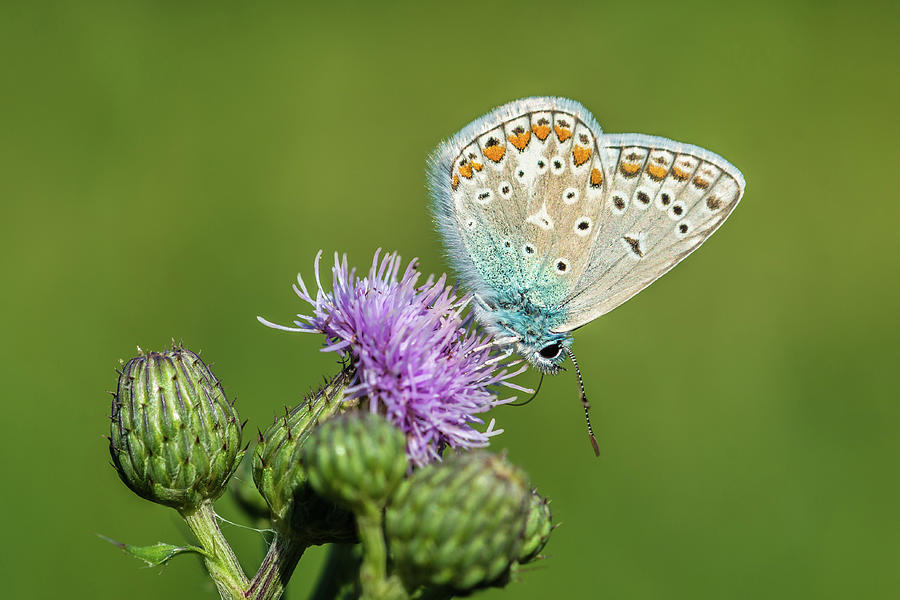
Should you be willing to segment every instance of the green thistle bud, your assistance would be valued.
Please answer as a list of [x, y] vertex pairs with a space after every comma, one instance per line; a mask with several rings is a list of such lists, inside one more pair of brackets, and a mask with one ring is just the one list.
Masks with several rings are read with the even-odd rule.
[[315, 394], [277, 419], [258, 439], [258, 444], [253, 456], [253, 480], [269, 507], [274, 527], [284, 534], [300, 538], [309, 544], [357, 540], [352, 515], [320, 497], [309, 487], [299, 454], [317, 424], [337, 414], [348, 405], [343, 399], [343, 392], [351, 376], [350, 371], [342, 371]]
[[227, 400], [219, 381], [197, 355], [181, 347], [160, 352], [150, 352], [131, 359], [123, 368], [112, 405], [110, 447], [113, 464], [123, 482], [135, 493], [149, 500], [189, 512], [204, 501], [219, 498], [244, 454], [241, 448], [241, 428], [235, 408]]
[[353, 411], [325, 422], [313, 431], [308, 442], [301, 451], [301, 459], [307, 471], [309, 482], [320, 495], [352, 510], [358, 514], [364, 512], [372, 513], [380, 510], [405, 476], [408, 468], [405, 437], [401, 431], [382, 417], [366, 411]]
[[422, 584], [464, 592], [477, 588], [504, 583], [523, 546], [523, 537], [530, 506], [530, 491], [524, 473], [498, 456], [480, 452], [472, 452], [448, 458], [445, 462], [421, 469], [411, 476], [400, 488], [387, 508], [385, 530], [395, 564], [410, 590]]
[[523, 536], [523, 544], [517, 562], [524, 565], [537, 557], [548, 541], [553, 528], [552, 517], [548, 501], [533, 490], [531, 494], [529, 511]]

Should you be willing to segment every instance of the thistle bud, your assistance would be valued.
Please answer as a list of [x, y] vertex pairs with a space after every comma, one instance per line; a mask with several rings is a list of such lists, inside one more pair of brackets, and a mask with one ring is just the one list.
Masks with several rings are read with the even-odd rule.
[[406, 474], [408, 467], [405, 437], [401, 431], [382, 417], [366, 411], [354, 411], [327, 421], [313, 431], [308, 442], [301, 451], [301, 459], [307, 471], [310, 485], [321, 495], [357, 513], [380, 511]]
[[197, 355], [182, 347], [160, 352], [143, 353], [126, 363], [120, 376], [111, 411], [110, 451], [114, 466], [123, 482], [135, 493], [151, 501], [173, 507], [183, 512], [192, 510], [205, 501], [219, 498], [244, 454], [241, 448], [241, 428], [235, 408], [227, 400], [220, 382]]
[[386, 512], [385, 530], [394, 562], [409, 589], [424, 585], [446, 588], [458, 593], [505, 582], [512, 566], [521, 553], [530, 503], [530, 492], [524, 473], [498, 456], [478, 452], [451, 457], [444, 462], [421, 469], [407, 479], [394, 496]]
[[550, 534], [553, 528], [552, 517], [548, 501], [533, 490], [530, 499], [530, 506], [523, 536], [523, 544], [516, 562], [524, 564], [536, 559], [549, 539]]
[[306, 473], [300, 461], [300, 452], [316, 425], [340, 412], [346, 405], [342, 395], [351, 375], [345, 371], [339, 374], [314, 395], [279, 417], [259, 438], [253, 457], [253, 480], [269, 507], [273, 524], [281, 533], [302, 538], [309, 544], [345, 541], [355, 541], [356, 535], [352, 515], [321, 498], [308, 486]]

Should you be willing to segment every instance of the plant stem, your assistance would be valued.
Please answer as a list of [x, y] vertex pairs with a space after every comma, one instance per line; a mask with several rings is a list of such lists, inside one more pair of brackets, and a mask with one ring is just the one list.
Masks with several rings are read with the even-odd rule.
[[387, 551], [382, 527], [383, 517], [381, 509], [374, 506], [367, 506], [355, 513], [358, 531], [363, 550], [362, 563], [360, 569], [360, 580], [363, 600], [396, 600], [408, 598], [408, 595], [397, 577], [388, 578], [386, 573]]
[[210, 556], [204, 558], [205, 565], [219, 592], [220, 596], [223, 600], [241, 600], [245, 597], [244, 592], [249, 582], [243, 570], [230, 546], [218, 526], [212, 503], [208, 501], [203, 503], [195, 510], [181, 513], [187, 524], [195, 535], [201, 546]]
[[364, 598], [380, 598], [379, 590], [386, 577], [386, 546], [382, 530], [382, 517], [380, 509], [357, 511], [356, 518], [360, 539], [364, 550], [362, 564], [360, 568], [360, 579]]
[[249, 585], [244, 597], [253, 600], [276, 600], [282, 596], [286, 586], [300, 558], [308, 546], [290, 537], [277, 534], [270, 547], [258, 571]]

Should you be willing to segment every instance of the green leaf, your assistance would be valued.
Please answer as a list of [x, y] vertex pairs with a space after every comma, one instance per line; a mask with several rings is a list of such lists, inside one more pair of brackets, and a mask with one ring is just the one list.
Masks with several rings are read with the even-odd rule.
[[122, 543], [104, 536], [98, 534], [98, 536], [121, 549], [125, 552], [145, 562], [150, 566], [157, 566], [162, 565], [175, 556], [184, 553], [195, 553], [207, 557], [211, 557], [204, 549], [194, 546], [178, 546], [161, 542], [153, 545], [145, 546], [136, 546]]

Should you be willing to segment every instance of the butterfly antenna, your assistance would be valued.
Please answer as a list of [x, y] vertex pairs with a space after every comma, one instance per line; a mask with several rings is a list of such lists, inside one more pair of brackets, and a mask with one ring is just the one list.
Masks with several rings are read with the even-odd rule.
[[544, 373], [542, 373], [537, 387], [531, 397], [526, 400], [522, 402], [516, 403], [509, 403], [508, 406], [518, 406], [516, 407], [524, 406], [531, 402], [538, 394], [540, 390], [542, 383], [544, 379]]
[[574, 354], [570, 348], [563, 346], [563, 349], [572, 361], [574, 365], [580, 390], [580, 399], [583, 406], [590, 440], [596, 456], [600, 457], [600, 448], [593, 431], [589, 415], [590, 405], [586, 397], [582, 376], [576, 359]]

